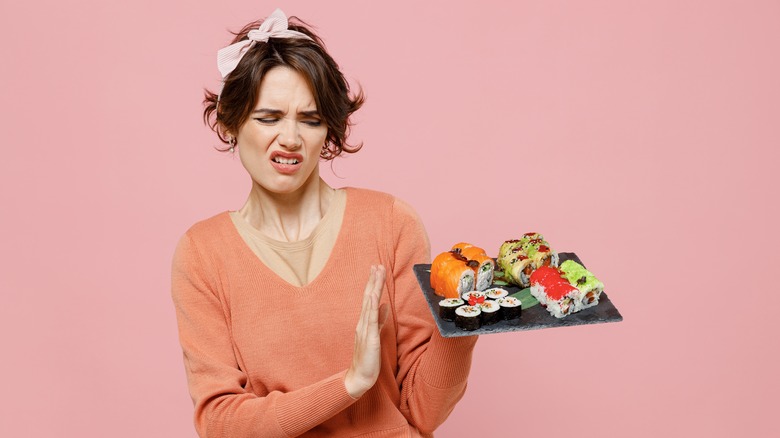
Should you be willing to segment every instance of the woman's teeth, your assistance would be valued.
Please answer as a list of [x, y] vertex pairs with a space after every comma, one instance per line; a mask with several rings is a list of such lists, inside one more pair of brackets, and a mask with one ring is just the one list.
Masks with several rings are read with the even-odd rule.
[[274, 161], [281, 164], [297, 164], [298, 160], [293, 158], [289, 159], [284, 158], [280, 157], [276, 157], [272, 160]]

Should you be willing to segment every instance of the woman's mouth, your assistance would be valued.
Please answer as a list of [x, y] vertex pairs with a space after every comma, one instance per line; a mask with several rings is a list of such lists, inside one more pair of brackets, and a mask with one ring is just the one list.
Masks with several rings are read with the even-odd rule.
[[273, 161], [280, 164], [297, 164], [299, 163], [298, 159], [294, 158], [283, 158], [279, 156], [273, 158]]
[[274, 152], [271, 157], [272, 167], [281, 174], [293, 174], [300, 169], [303, 158], [300, 154], [296, 154], [279, 152]]

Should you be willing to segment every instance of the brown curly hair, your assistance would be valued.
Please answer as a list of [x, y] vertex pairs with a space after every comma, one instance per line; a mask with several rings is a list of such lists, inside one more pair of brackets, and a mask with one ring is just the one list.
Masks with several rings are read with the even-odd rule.
[[[354, 153], [361, 148], [363, 144], [351, 145], [346, 143], [351, 125], [350, 116], [363, 105], [365, 98], [361, 89], [354, 97], [350, 96], [349, 86], [337, 64], [327, 52], [321, 39], [309, 29], [308, 25], [295, 17], [289, 17], [288, 28], [305, 34], [313, 39], [270, 38], [267, 42], [256, 42], [245, 54], [234, 70], [224, 80], [221, 95], [205, 90], [203, 119], [205, 123], [215, 132], [223, 143], [228, 144], [227, 133], [237, 134], [241, 126], [249, 117], [257, 102], [259, 88], [264, 75], [274, 67], [285, 67], [295, 70], [305, 78], [313, 94], [318, 111], [328, 129], [325, 146], [320, 153], [322, 159], [331, 160], [343, 152]], [[231, 44], [248, 39], [247, 34], [261, 25], [262, 19], [248, 24], [236, 33]], [[225, 147], [219, 151], [229, 151]]]

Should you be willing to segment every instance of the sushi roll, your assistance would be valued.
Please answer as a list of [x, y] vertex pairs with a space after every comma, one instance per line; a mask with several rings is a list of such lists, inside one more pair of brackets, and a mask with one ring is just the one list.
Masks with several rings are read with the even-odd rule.
[[517, 319], [521, 317], [521, 312], [522, 308], [520, 300], [514, 297], [506, 297], [496, 300], [500, 307], [502, 315], [504, 320], [510, 320]]
[[542, 266], [551, 266], [556, 267], [558, 266], [559, 258], [557, 253], [551, 250], [549, 243], [544, 238], [540, 233], [526, 233], [519, 241], [524, 255], [532, 259], [533, 269], [536, 269]]
[[558, 254], [552, 251], [547, 243], [543, 240], [539, 241], [534, 240], [529, 242], [526, 246], [523, 247], [525, 254], [530, 260], [534, 270], [544, 266], [548, 266], [557, 267], [559, 263], [559, 259]]
[[446, 269], [444, 274], [439, 279], [439, 290], [434, 290], [440, 295], [446, 298], [458, 298], [463, 293], [467, 291], [473, 290], [474, 284], [474, 272], [468, 265], [454, 265]]
[[556, 318], [562, 318], [581, 309], [578, 304], [581, 300], [580, 290], [571, 284], [556, 268], [542, 267], [534, 272], [531, 276], [531, 294], [544, 305], [549, 313]]
[[474, 266], [475, 276], [475, 290], [482, 291], [487, 289], [492, 285], [494, 276], [495, 263], [493, 259], [485, 254], [484, 250], [475, 247], [471, 247], [464, 251], [463, 255], [471, 261], [477, 262], [477, 266]]
[[464, 302], [468, 303], [468, 305], [472, 306], [480, 304], [486, 301], [486, 296], [484, 293], [477, 291], [471, 291], [466, 293], [462, 294], [461, 298], [462, 298]]
[[535, 232], [530, 232], [524, 234], [518, 241], [520, 246], [525, 246], [531, 242], [535, 242], [544, 241], [544, 238], [542, 234]]
[[439, 289], [438, 280], [440, 277], [440, 273], [441, 269], [446, 261], [454, 260], [456, 254], [450, 251], [441, 253], [435, 257], [431, 264], [430, 279], [430, 283], [431, 287], [435, 290]]
[[477, 265], [472, 265], [475, 273], [475, 290], [482, 291], [490, 287], [493, 281], [495, 265], [495, 261], [490, 257], [486, 253], [482, 248], [466, 243], [462, 242], [453, 246], [452, 251], [457, 252], [468, 260], [477, 262]]
[[508, 291], [504, 289], [500, 288], [492, 288], [484, 290], [485, 297], [492, 300], [498, 300], [508, 295]]
[[505, 241], [499, 249], [498, 264], [505, 274], [506, 281], [524, 288], [530, 286], [530, 276], [533, 271], [543, 266], [557, 267], [559, 263], [559, 257], [540, 233], [526, 233], [519, 239]]
[[454, 245], [453, 244], [452, 250], [457, 252], [462, 253], [462, 251], [475, 246], [471, 244], [465, 242], [461, 242]]
[[508, 275], [510, 266], [508, 262], [511, 253], [516, 251], [514, 249], [520, 247], [519, 240], [507, 240], [500, 247], [497, 259], [498, 265], [500, 269], [504, 271], [507, 278], [511, 281], [509, 274]]
[[504, 259], [509, 253], [511, 251], [515, 248], [521, 246], [520, 240], [506, 240], [501, 246], [499, 250], [498, 259]]
[[440, 287], [438, 283], [439, 278], [443, 275], [441, 272], [445, 266], [451, 263], [456, 263], [459, 261], [464, 263], [468, 260], [460, 255], [459, 251], [448, 251], [437, 255], [432, 262], [431, 269], [430, 283], [432, 288], [436, 290]]
[[539, 301], [541, 305], [546, 306], [546, 295], [540, 292], [542, 289], [538, 287], [534, 287], [533, 284], [545, 284], [563, 281], [567, 281], [561, 272], [557, 268], [547, 267], [542, 267], [536, 270], [535, 270], [531, 277], [530, 281], [532, 281], [530, 293]]
[[491, 300], [487, 300], [480, 304], [479, 305], [481, 311], [480, 316], [480, 322], [482, 326], [490, 325], [495, 323], [501, 320], [500, 309], [501, 309], [498, 303]]
[[504, 262], [504, 269], [505, 275], [510, 281], [512, 283], [524, 288], [530, 285], [529, 279], [534, 267], [534, 260], [530, 258], [522, 252], [522, 248], [518, 247], [510, 253]]
[[547, 296], [546, 301], [547, 303], [546, 308], [551, 315], [557, 318], [561, 318], [579, 310], [578, 305], [580, 298], [579, 290], [566, 281], [549, 285], [543, 287], [544, 292]]
[[464, 293], [474, 289], [475, 276], [473, 266], [477, 262], [471, 263], [457, 253], [448, 252], [443, 253], [436, 257], [431, 267], [431, 275], [430, 279], [431, 285], [437, 295], [447, 298], [458, 298]]
[[461, 329], [470, 331], [478, 329], [480, 326], [480, 319], [481, 309], [477, 306], [461, 306], [455, 309], [456, 314], [455, 321], [456, 326]]
[[449, 321], [454, 321], [455, 317], [455, 312], [456, 308], [465, 304], [463, 300], [459, 298], [447, 298], [449, 299], [444, 299], [439, 302], [439, 315], [442, 320]]
[[585, 309], [594, 306], [598, 304], [600, 295], [603, 291], [604, 287], [603, 283], [597, 279], [594, 275], [580, 264], [572, 260], [568, 260], [561, 263], [560, 270], [570, 283], [576, 286], [580, 292], [581, 298], [578, 304], [579, 310]]

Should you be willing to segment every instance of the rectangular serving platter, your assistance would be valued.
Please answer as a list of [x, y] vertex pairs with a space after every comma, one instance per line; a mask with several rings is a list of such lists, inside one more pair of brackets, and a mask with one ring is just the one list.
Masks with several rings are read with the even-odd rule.
[[[482, 335], [506, 332], [545, 329], [559, 327], [615, 322], [622, 321], [622, 316], [604, 291], [600, 296], [599, 304], [559, 319], [551, 315], [528, 293], [528, 289], [521, 289], [514, 285], [498, 286], [507, 290], [510, 296], [518, 297], [522, 303], [522, 310], [520, 319], [506, 321], [502, 321], [471, 331], [463, 330], [457, 327], [454, 322], [442, 320], [439, 316], [439, 308], [438, 304], [442, 297], [436, 295], [430, 285], [430, 264], [417, 264], [413, 268], [419, 284], [440, 332], [443, 337], [452, 337]], [[573, 260], [585, 266], [575, 253], [565, 252], [559, 254], [560, 263], [566, 260]]]

